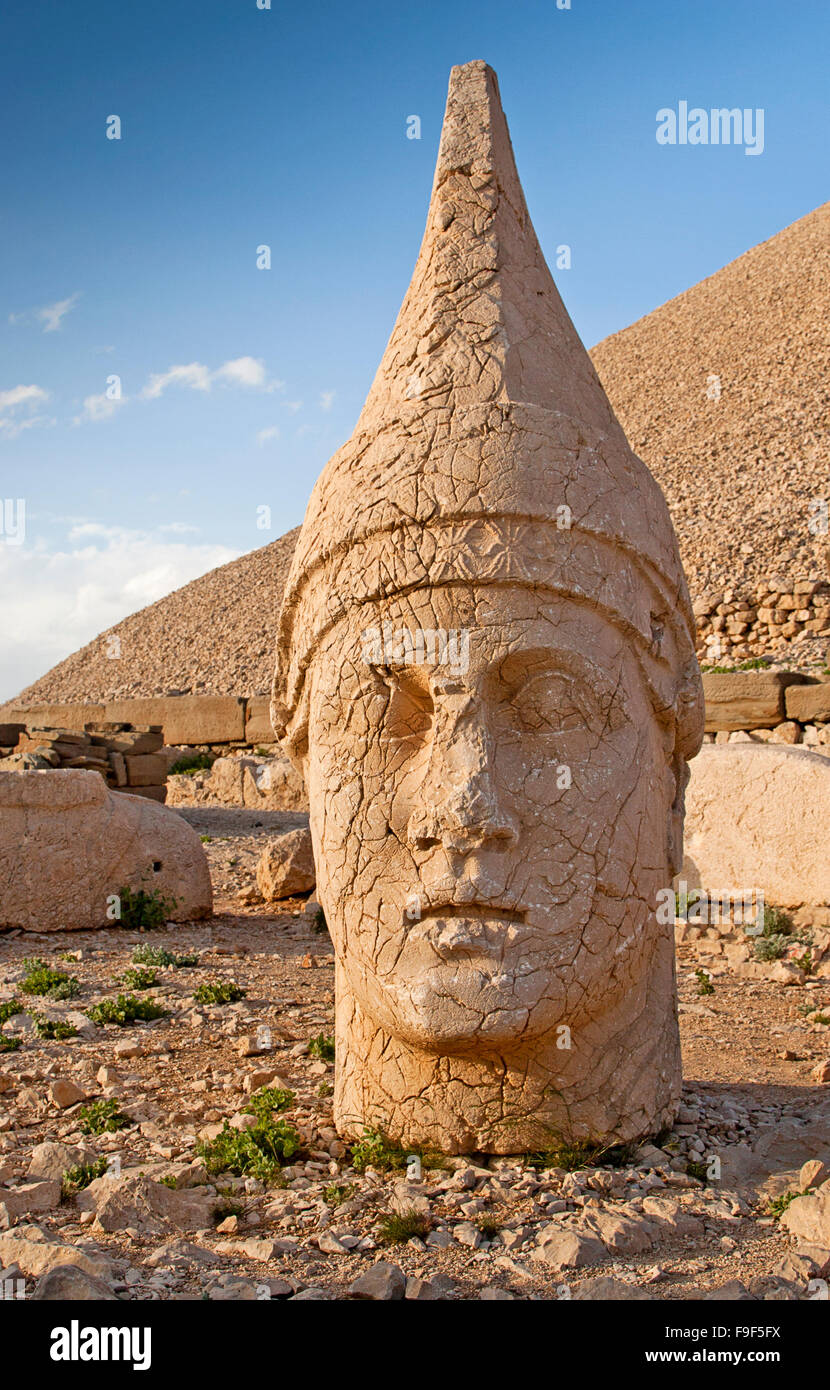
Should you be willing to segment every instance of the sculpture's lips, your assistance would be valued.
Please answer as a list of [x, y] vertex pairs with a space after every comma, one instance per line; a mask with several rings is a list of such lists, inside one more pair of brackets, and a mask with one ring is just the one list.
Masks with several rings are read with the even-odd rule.
[[476, 920], [484, 922], [503, 922], [515, 924], [523, 924], [526, 917], [525, 911], [519, 908], [509, 908], [483, 903], [449, 903], [427, 906], [421, 914], [421, 921], [432, 919], [450, 920], [451, 919]]
[[524, 933], [525, 914], [521, 909], [499, 907], [488, 903], [434, 905], [425, 909], [418, 923], [410, 928], [409, 936], [427, 943], [442, 958], [464, 955], [486, 955], [501, 958], [508, 943], [514, 945]]

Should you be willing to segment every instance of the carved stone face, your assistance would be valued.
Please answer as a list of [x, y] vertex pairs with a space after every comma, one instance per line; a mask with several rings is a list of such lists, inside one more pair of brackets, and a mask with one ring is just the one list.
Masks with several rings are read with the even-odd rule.
[[637, 658], [621, 633], [588, 606], [517, 585], [423, 589], [379, 607], [368, 606], [333, 629], [312, 660], [306, 769], [320, 895], [350, 996], [383, 1033], [431, 1054], [511, 1054], [542, 1045], [562, 1025], [578, 1030], [642, 988], [655, 941], [655, 892], [670, 881], [667, 845], [676, 784], [672, 769], [673, 730], [656, 720]]

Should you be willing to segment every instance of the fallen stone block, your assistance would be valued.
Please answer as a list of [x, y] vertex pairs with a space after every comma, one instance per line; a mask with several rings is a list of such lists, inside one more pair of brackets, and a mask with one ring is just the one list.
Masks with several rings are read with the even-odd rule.
[[780, 1225], [794, 1236], [798, 1245], [807, 1245], [823, 1247], [830, 1247], [830, 1181], [826, 1181], [815, 1191], [797, 1198], [789, 1204], [780, 1219]]
[[167, 774], [167, 760], [157, 754], [140, 754], [138, 755], [125, 755], [124, 760], [126, 766], [128, 785], [132, 787], [146, 787], [163, 785]]
[[384, 1261], [378, 1261], [374, 1266], [352, 1282], [348, 1287], [347, 1296], [353, 1299], [375, 1301], [395, 1301], [404, 1299], [407, 1285], [407, 1278], [397, 1265]]
[[602, 1242], [595, 1237], [558, 1226], [550, 1226], [543, 1229], [540, 1233], [538, 1246], [530, 1254], [531, 1262], [542, 1264], [557, 1270], [568, 1268], [580, 1268], [601, 1263], [609, 1258], [609, 1254]]
[[270, 841], [257, 864], [257, 885], [265, 901], [277, 901], [315, 888], [315, 871], [310, 830], [304, 829], [295, 829]]
[[790, 672], [728, 672], [724, 673], [703, 673], [703, 679], [706, 719], [705, 732], [743, 730], [777, 726], [783, 721], [787, 712], [785, 708], [785, 692], [788, 687], [804, 681], [806, 677]]
[[37, 1226], [26, 1224], [5, 1233], [0, 1233], [0, 1264], [7, 1268], [16, 1263], [26, 1276], [36, 1277], [61, 1266], [74, 1265], [95, 1278], [106, 1280], [111, 1279], [111, 1269], [109, 1261], [104, 1255], [86, 1253], [76, 1245], [64, 1244]]
[[61, 1203], [61, 1182], [56, 1180], [40, 1180], [11, 1189], [0, 1188], [0, 1227], [6, 1228], [21, 1217], [34, 1215], [53, 1210]]
[[680, 877], [691, 888], [703, 887], [712, 894], [762, 892], [767, 903], [787, 907], [830, 903], [830, 857], [827, 853], [827, 827], [830, 822], [830, 759], [800, 748], [748, 743], [722, 746], [706, 745], [690, 764], [691, 776], [686, 792], [685, 859]]
[[785, 698], [786, 712], [789, 719], [796, 720], [803, 724], [830, 721], [830, 681], [814, 684], [793, 685], [787, 689]]
[[195, 745], [243, 742], [245, 737], [245, 699], [234, 696], [180, 696], [176, 697], [138, 698], [107, 702], [105, 718], [109, 721], [149, 725], [161, 725], [165, 743], [173, 745]]
[[[98, 773], [62, 770], [21, 774], [0, 771], [0, 879], [3, 883], [0, 925], [47, 932], [85, 929], [113, 925], [116, 898], [123, 887], [157, 893], [169, 903], [169, 920], [184, 921], [207, 916], [212, 909], [211, 885], [204, 849], [195, 831], [178, 814], [140, 798], [109, 791]], [[20, 845], [26, 842], [27, 854], [21, 857]]]
[[178, 1190], [144, 1177], [113, 1178], [105, 1176], [93, 1181], [74, 1198], [78, 1210], [95, 1212], [93, 1227], [109, 1232], [121, 1231], [131, 1226], [143, 1232], [162, 1234], [172, 1228], [187, 1231], [203, 1230], [211, 1227], [213, 1210], [216, 1204], [215, 1197], [188, 1189]]
[[74, 1264], [65, 1264], [47, 1271], [40, 1280], [32, 1297], [36, 1301], [120, 1301], [107, 1283]]

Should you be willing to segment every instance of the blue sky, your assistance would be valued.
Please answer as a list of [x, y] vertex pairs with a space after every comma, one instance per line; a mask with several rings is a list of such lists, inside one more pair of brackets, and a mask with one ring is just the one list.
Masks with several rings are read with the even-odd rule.
[[[828, 145], [827, 58], [830, 14], [826, 0], [711, 0], [669, 5], [652, 0], [545, 1], [448, 0], [439, 5], [283, 3], [259, 10], [255, 0], [147, 0], [129, 6], [96, 0], [4, 0], [0, 21], [0, 88], [4, 157], [0, 214], [0, 499], [26, 500], [25, 539], [0, 538], [0, 698], [7, 697], [106, 626], [215, 565], [266, 542], [300, 521], [311, 486], [327, 459], [351, 432], [406, 290], [422, 236], [450, 66], [483, 57], [496, 69], [531, 215], [552, 269], [558, 244], [571, 246], [572, 268], [554, 272], [568, 309], [588, 346], [628, 324], [825, 201]], [[684, 100], [691, 106], [764, 108], [764, 151], [753, 158], [741, 146], [659, 146], [655, 113]], [[271, 247], [271, 270], [256, 268], [257, 246]], [[111, 375], [121, 377], [122, 401], [105, 397]], [[121, 140], [105, 138], [110, 115], [122, 119]], [[421, 117], [421, 139], [406, 138], [410, 115]], [[271, 530], [257, 526], [263, 505], [271, 508]]]

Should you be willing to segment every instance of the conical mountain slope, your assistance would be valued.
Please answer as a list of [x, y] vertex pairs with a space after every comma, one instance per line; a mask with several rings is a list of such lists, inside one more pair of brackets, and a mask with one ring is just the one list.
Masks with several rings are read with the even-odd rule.
[[[297, 536], [296, 528], [273, 542], [209, 572], [118, 623], [59, 664], [26, 689], [8, 705], [96, 701], [177, 693], [247, 695], [268, 692], [273, 668], [273, 626]], [[110, 636], [120, 639], [121, 659], [109, 659]]]
[[829, 497], [830, 480], [830, 203], [826, 203], [639, 321], [595, 346], [591, 355], [633, 448], [648, 464], [668, 500], [693, 596], [735, 584], [751, 592], [775, 574], [788, 578], [830, 577], [829, 537], [809, 532], [810, 501]]

